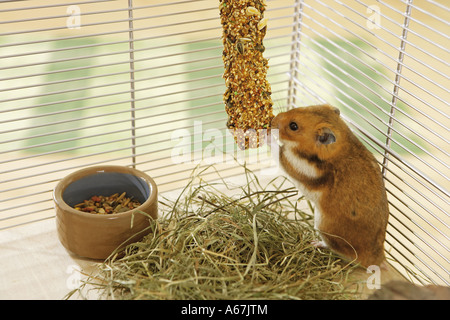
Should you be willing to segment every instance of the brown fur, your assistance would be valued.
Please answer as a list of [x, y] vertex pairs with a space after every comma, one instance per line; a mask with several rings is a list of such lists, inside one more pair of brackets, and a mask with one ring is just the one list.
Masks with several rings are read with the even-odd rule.
[[[275, 117], [272, 123], [272, 129], [279, 129], [280, 140], [285, 143], [280, 149], [280, 162], [287, 173], [308, 191], [315, 195], [316, 199], [313, 199], [321, 214], [320, 223], [317, 227], [325, 244], [332, 250], [351, 260], [355, 259], [366, 267], [370, 265], [380, 265], [385, 260], [384, 247], [385, 235], [389, 212], [383, 179], [378, 165], [374, 157], [358, 139], [340, 117], [339, 110], [328, 105], [321, 105], [294, 109], [281, 113]], [[315, 168], [316, 176], [305, 174], [287, 155], [286, 148], [290, 148], [292, 154], [301, 159], [309, 166]], [[318, 137], [327, 132], [333, 132], [336, 142], [326, 144], [319, 143]], [[298, 130], [292, 131], [288, 125], [294, 121], [298, 126]]]

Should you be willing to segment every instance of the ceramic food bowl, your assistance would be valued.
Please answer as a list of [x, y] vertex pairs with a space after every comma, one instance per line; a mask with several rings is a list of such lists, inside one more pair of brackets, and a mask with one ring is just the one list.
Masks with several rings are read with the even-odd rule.
[[[57, 233], [62, 244], [69, 252], [83, 257], [95, 259], [105, 259], [118, 248], [139, 240], [149, 232], [150, 218], [157, 219], [157, 187], [154, 181], [146, 174], [138, 170], [122, 166], [108, 166], [104, 165], [86, 168], [75, 172], [63, 178], [56, 186], [53, 193], [56, 215]], [[98, 214], [79, 211], [72, 207], [94, 196], [107, 196], [117, 193], [122, 194], [124, 191], [142, 204], [134, 209], [125, 212], [108, 214]]]

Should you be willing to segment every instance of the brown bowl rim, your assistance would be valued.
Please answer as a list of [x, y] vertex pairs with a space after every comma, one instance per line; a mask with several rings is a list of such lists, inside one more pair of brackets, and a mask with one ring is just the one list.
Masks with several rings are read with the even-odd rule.
[[[88, 218], [109, 220], [127, 217], [139, 211], [145, 212], [143, 209], [150, 206], [157, 201], [157, 186], [154, 180], [147, 174], [137, 169], [129, 167], [116, 165], [101, 165], [97, 166], [93, 166], [81, 169], [73, 172], [63, 178], [58, 182], [53, 191], [53, 199], [56, 205], [60, 207], [63, 211], [83, 217]], [[111, 214], [94, 214], [80, 211], [75, 209], [70, 206], [63, 200], [62, 195], [67, 187], [73, 182], [97, 172], [114, 172], [130, 174], [146, 179], [150, 186], [150, 194], [146, 201], [142, 203], [139, 207], [124, 212]], [[75, 179], [79, 174], [80, 176]]]

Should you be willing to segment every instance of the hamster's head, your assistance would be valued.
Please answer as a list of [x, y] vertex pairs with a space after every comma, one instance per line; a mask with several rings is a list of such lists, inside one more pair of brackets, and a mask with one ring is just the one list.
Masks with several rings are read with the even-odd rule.
[[282, 152], [284, 148], [289, 148], [295, 154], [307, 157], [316, 157], [321, 160], [326, 160], [336, 155], [343, 146], [344, 135], [346, 130], [342, 125], [346, 126], [340, 118], [340, 110], [329, 105], [318, 105], [316, 106], [302, 107], [289, 110], [278, 114], [273, 120], [271, 125], [272, 129], [278, 129], [278, 138]]

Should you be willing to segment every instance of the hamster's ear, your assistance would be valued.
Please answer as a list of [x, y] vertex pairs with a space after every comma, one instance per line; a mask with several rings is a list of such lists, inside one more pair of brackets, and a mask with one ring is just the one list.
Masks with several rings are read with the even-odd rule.
[[328, 145], [333, 143], [336, 142], [336, 138], [332, 130], [326, 127], [322, 128], [321, 128], [317, 131], [316, 140], [318, 144]]

